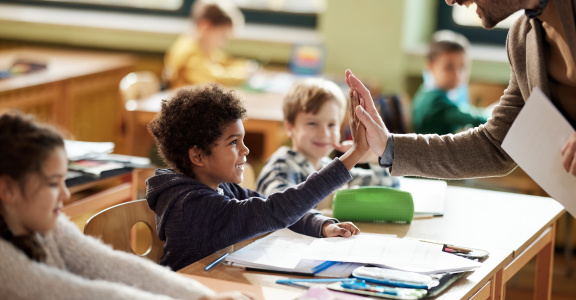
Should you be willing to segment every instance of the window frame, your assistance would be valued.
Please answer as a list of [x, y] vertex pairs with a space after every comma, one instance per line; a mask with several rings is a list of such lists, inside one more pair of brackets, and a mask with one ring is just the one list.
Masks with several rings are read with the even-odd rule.
[[[41, 6], [55, 8], [68, 8], [108, 12], [131, 13], [166, 16], [188, 17], [190, 14], [190, 8], [195, 0], [183, 0], [183, 5], [178, 10], [170, 11], [166, 10], [116, 6], [83, 3], [61, 2], [56, 2], [36, 0], [0, 0], [0, 3], [14, 4], [19, 5]], [[245, 17], [246, 23], [256, 23], [274, 25], [281, 25], [295, 27], [310, 28], [315, 29], [317, 26], [318, 14], [281, 12], [249, 9], [241, 9]]]
[[480, 27], [465, 26], [457, 24], [452, 17], [453, 13], [453, 7], [446, 5], [440, 5], [438, 11], [437, 26], [437, 30], [451, 30], [459, 33], [467, 37], [469, 41], [473, 44], [505, 45], [508, 32], [508, 29], [496, 28], [490, 30]]

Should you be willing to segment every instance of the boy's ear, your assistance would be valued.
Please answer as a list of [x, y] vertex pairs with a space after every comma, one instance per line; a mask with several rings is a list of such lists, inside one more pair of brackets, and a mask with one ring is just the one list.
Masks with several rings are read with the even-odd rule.
[[12, 179], [7, 176], [0, 176], [0, 202], [7, 203], [11, 203], [14, 201], [14, 197], [13, 197], [15, 192], [14, 188], [16, 188], [15, 183]]
[[288, 137], [292, 138], [292, 134], [293, 124], [288, 121], [284, 121], [284, 127], [287, 133]]
[[196, 146], [193, 146], [195, 147], [189, 149], [188, 154], [189, 159], [193, 165], [198, 166], [202, 166], [204, 165], [203, 160], [203, 151], [201, 150]]

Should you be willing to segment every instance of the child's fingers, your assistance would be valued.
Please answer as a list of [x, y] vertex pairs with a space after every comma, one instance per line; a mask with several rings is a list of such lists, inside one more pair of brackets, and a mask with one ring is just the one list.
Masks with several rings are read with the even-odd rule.
[[336, 235], [334, 236], [349, 237], [353, 234], [350, 231], [345, 228], [341, 227], [337, 227], [336, 231], [335, 229]]
[[354, 224], [351, 222], [343, 222], [345, 223], [341, 223], [346, 229], [352, 233], [352, 235], [358, 235], [360, 233], [360, 229]]

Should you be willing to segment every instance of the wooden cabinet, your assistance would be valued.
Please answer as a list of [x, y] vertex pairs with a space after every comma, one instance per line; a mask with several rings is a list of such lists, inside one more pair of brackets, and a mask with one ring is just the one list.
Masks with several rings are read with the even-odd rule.
[[20, 48], [0, 51], [0, 69], [4, 69], [11, 65], [15, 59], [22, 58], [45, 63], [48, 67], [43, 70], [4, 79], [0, 79], [0, 109], [11, 108], [16, 108], [24, 112], [36, 115], [39, 120], [50, 122], [60, 129], [67, 138], [86, 141], [112, 141], [117, 143], [117, 148], [122, 146], [122, 141], [119, 137], [120, 114], [122, 107], [118, 86], [121, 78], [131, 71], [133, 67], [133, 59], [130, 55], [99, 52], [43, 48]]

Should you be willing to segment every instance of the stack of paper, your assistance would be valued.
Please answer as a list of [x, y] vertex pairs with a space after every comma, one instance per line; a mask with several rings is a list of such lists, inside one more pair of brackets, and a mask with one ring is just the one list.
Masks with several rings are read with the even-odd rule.
[[349, 238], [314, 238], [298, 234], [287, 229], [283, 229], [257, 241], [246, 247], [230, 255], [225, 259], [230, 263], [247, 267], [254, 267], [272, 270], [292, 271], [302, 273], [311, 273], [311, 268], [325, 261], [331, 261], [346, 262], [346, 264], [337, 264], [316, 276], [339, 277], [348, 277], [353, 269], [363, 264], [373, 264], [398, 269], [428, 274], [437, 273], [467, 271], [479, 267], [481, 263], [443, 252], [441, 245], [420, 242], [415, 240], [401, 239], [387, 235], [363, 233]]
[[311, 237], [299, 234], [287, 229], [282, 229], [264, 238], [260, 239], [228, 256], [226, 260], [229, 265], [243, 267], [266, 270], [306, 274], [324, 277], [346, 277], [350, 276], [353, 270], [364, 264], [348, 263], [337, 263], [325, 270], [315, 274], [312, 269], [320, 265], [326, 261], [321, 259], [317, 260], [304, 259], [303, 255], [307, 250], [316, 238]]
[[115, 145], [113, 142], [85, 142], [79, 141], [65, 140], [65, 147], [67, 154], [69, 160], [79, 160], [93, 158], [100, 155], [113, 152]]

